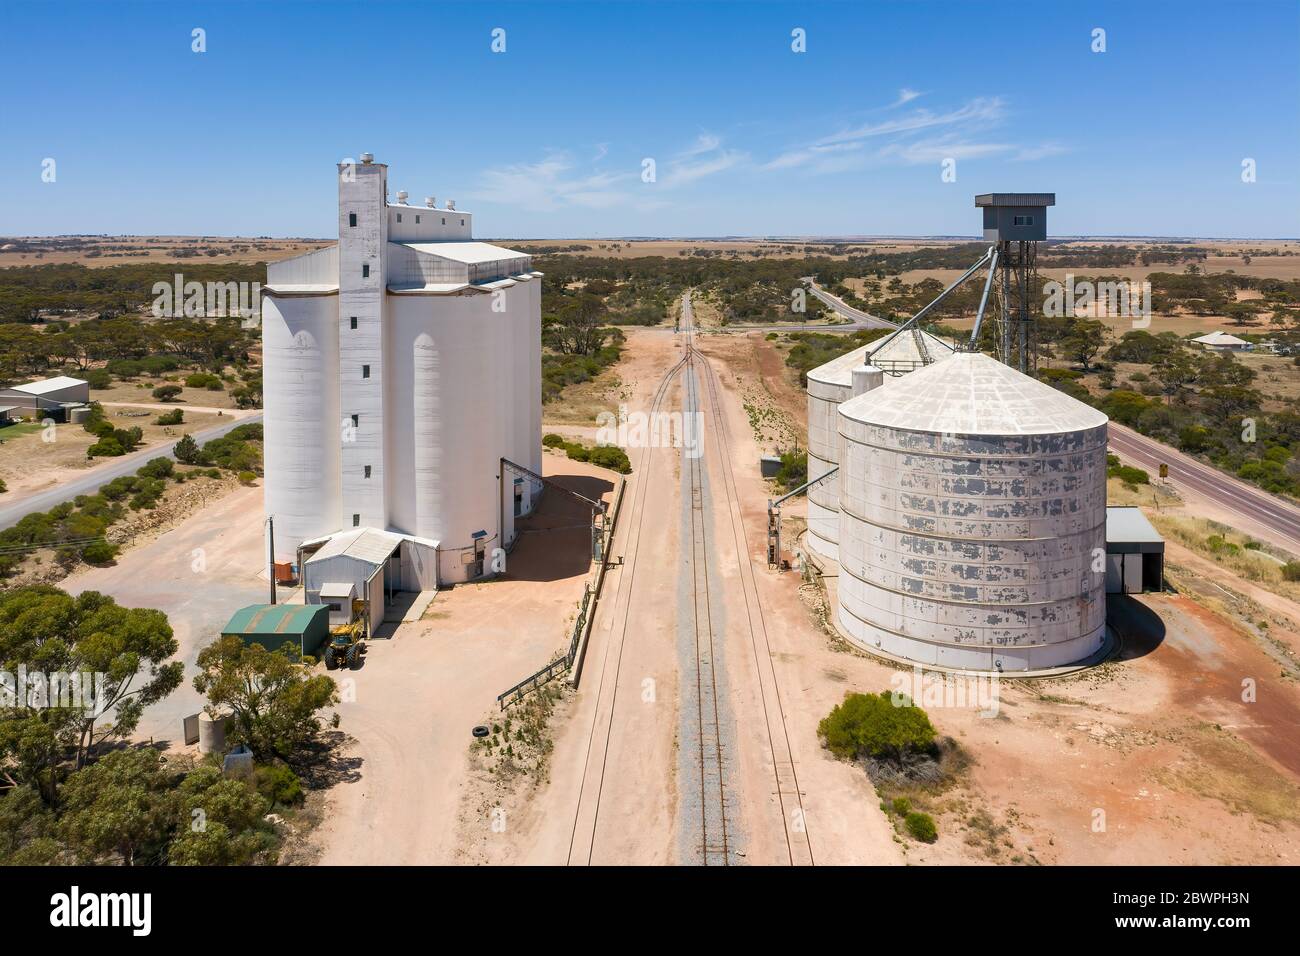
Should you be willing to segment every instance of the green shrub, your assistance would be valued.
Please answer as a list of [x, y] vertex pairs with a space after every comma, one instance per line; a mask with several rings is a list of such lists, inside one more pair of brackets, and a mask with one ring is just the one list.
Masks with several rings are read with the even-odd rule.
[[187, 376], [184, 381], [186, 387], [198, 389], [201, 388], [209, 390], [222, 390], [223, 387], [221, 378], [213, 374], [201, 372], [196, 372]]
[[897, 797], [892, 800], [891, 805], [892, 812], [902, 817], [906, 817], [912, 810], [912, 805], [910, 800], [905, 797]]
[[622, 474], [627, 474], [631, 472], [631, 466], [629, 458], [623, 450], [616, 446], [599, 446], [590, 450], [589, 457], [591, 463], [617, 471]]
[[583, 462], [590, 462], [590, 451], [583, 445], [576, 443], [569, 443], [564, 446], [567, 455], [570, 459]]
[[174, 463], [170, 458], [158, 457], [149, 460], [144, 466], [137, 470], [137, 475], [145, 478], [164, 479], [170, 477], [174, 471]]
[[162, 414], [156, 418], [155, 423], [161, 426], [169, 426], [182, 424], [184, 420], [184, 411], [178, 408]]
[[164, 385], [153, 389], [151, 394], [156, 399], [163, 402], [167, 402], [175, 400], [182, 393], [182, 387], [175, 385]]
[[934, 749], [936, 732], [925, 712], [900, 695], [897, 707], [892, 691], [883, 691], [876, 695], [851, 693], [819, 723], [818, 733], [827, 748], [838, 758], [849, 760], [870, 756], [898, 759], [910, 753], [926, 752]]
[[186, 464], [199, 464], [201, 453], [196, 441], [190, 434], [186, 433], [174, 446], [173, 452], [177, 460]]
[[101, 565], [109, 563], [114, 559], [118, 551], [117, 546], [102, 540], [86, 545], [81, 551], [81, 558], [88, 563], [95, 565]]
[[237, 477], [240, 482], [246, 486], [251, 485], [255, 482], [258, 476], [255, 472], [245, 470], [239, 472]]
[[905, 825], [909, 833], [916, 839], [925, 843], [935, 843], [938, 835], [937, 828], [931, 816], [921, 812], [910, 812], [905, 815]]
[[558, 434], [552, 433], [548, 433], [542, 438], [542, 443], [545, 447], [556, 448], [563, 448], [566, 443], [564, 437]]
[[112, 376], [106, 369], [93, 369], [84, 373], [85, 379], [91, 388], [96, 389], [106, 389], [111, 386]]
[[1116, 465], [1108, 469], [1108, 476], [1119, 478], [1126, 484], [1130, 485], [1149, 484], [1149, 474], [1144, 470], [1135, 467], [1120, 465]]
[[1290, 582], [1295, 582], [1300, 581], [1300, 561], [1290, 561], [1281, 568], [1283, 579]]
[[92, 458], [97, 457], [115, 457], [124, 455], [126, 451], [116, 439], [112, 437], [101, 438], [87, 449], [87, 456]]
[[290, 805], [299, 803], [303, 800], [304, 794], [300, 778], [288, 767], [282, 764], [259, 766], [255, 772], [254, 781], [258, 793], [273, 805]]

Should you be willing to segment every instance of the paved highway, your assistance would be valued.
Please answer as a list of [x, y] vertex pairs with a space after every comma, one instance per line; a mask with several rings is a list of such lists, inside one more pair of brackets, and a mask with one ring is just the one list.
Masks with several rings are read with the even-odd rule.
[[839, 324], [805, 324], [763, 323], [734, 324], [710, 331], [730, 332], [773, 331], [852, 332], [869, 329], [897, 329], [896, 324], [853, 308], [834, 296], [821, 289], [814, 283], [809, 282], [809, 291], [835, 312], [850, 321]]
[[[157, 457], [174, 457], [174, 447], [178, 439], [161, 445], [154, 445], [89, 469], [83, 475], [50, 488], [29, 494], [17, 501], [0, 507], [0, 529], [11, 527], [29, 513], [46, 511], [81, 494], [92, 494], [102, 485], [117, 477], [132, 474], [150, 459]], [[192, 437], [200, 444], [225, 435], [238, 425], [262, 421], [262, 412], [253, 415], [231, 419], [228, 423], [192, 433]]]
[[1243, 532], [1267, 539], [1300, 555], [1300, 508], [1286, 501], [1202, 463], [1166, 445], [1112, 421], [1109, 427], [1109, 443], [1114, 453], [1143, 467], [1156, 477], [1160, 463], [1169, 464], [1169, 480], [1193, 507], [1197, 496], [1201, 497], [1215, 508], [1238, 518], [1227, 522]]

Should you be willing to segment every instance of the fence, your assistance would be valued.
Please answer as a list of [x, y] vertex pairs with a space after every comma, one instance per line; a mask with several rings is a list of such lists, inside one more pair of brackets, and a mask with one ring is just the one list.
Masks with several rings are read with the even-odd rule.
[[572, 629], [566, 654], [552, 661], [536, 672], [498, 696], [497, 700], [501, 710], [518, 701], [550, 681], [575, 668], [580, 668], [580, 655], [590, 618], [594, 615], [595, 607], [609, 563], [612, 544], [626, 484], [626, 479], [620, 485], [613, 510], [613, 518], [608, 521], [600, 542], [601, 564], [594, 583], [587, 582]]

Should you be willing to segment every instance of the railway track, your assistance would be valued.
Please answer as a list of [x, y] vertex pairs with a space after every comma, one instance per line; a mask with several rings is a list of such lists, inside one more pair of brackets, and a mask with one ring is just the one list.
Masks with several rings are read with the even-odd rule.
[[[759, 695], [773, 771], [773, 786], [782, 817], [784, 842], [790, 865], [812, 865], [814, 860], [774, 669], [763, 611], [750, 558], [730, 454], [731, 438], [721, 405], [721, 390], [712, 365], [694, 345], [693, 311], [688, 296], [683, 303], [681, 329], [685, 337], [684, 355], [664, 374], [652, 398], [650, 413], [658, 412], [676, 378], [683, 378], [683, 409], [689, 421], [697, 411], [715, 440], [722, 480], [721, 485], [744, 597], [745, 623], [759, 681]], [[682, 473], [689, 517], [690, 610], [694, 637], [694, 674], [682, 675], [695, 684], [689, 700], [698, 778], [698, 821], [688, 821], [698, 832], [692, 858], [703, 865], [730, 865], [735, 853], [725, 759], [723, 706], [719, 701], [720, 608], [716, 607], [709, 577], [713, 563], [721, 558], [713, 540], [705, 457], [684, 455]], [[647, 490], [651, 484], [655, 449], [647, 446], [639, 457], [637, 483], [632, 504], [636, 517], [631, 526], [616, 598], [610, 641], [606, 644], [597, 700], [571, 836], [568, 863], [592, 863], [607, 761], [614, 730], [621, 661], [628, 634], [631, 598], [634, 593]]]
[[[597, 690], [596, 713], [589, 736], [567, 859], [569, 865], [591, 865], [595, 846], [595, 838], [617, 702], [622, 658], [628, 631], [631, 600], [639, 564], [639, 545], [646, 512], [645, 502], [651, 481], [655, 448], [646, 446], [638, 459], [632, 505], [633, 520], [623, 555], [623, 569], [615, 596], [610, 638], [606, 645]], [[652, 397], [649, 410], [652, 415], [659, 410], [671, 385], [687, 362], [689, 356], [684, 356], [665, 373]], [[600, 755], [595, 779], [591, 779], [592, 759], [598, 750]], [[609, 700], [602, 715], [602, 704], [608, 692]], [[613, 654], [613, 673], [608, 665]]]
[[[710, 509], [706, 507], [705, 469], [703, 455], [683, 455], [683, 476], [687, 481], [690, 534], [690, 572], [692, 580], [692, 627], [694, 634], [695, 686], [694, 690], [695, 720], [691, 729], [697, 742], [699, 829], [698, 862], [708, 865], [729, 865], [731, 861], [728, 828], [727, 778], [723, 760], [723, 724], [720, 718], [718, 698], [718, 667], [715, 637], [714, 593], [710, 585]], [[683, 412], [687, 422], [703, 418], [693, 342], [693, 313], [688, 298], [683, 303], [683, 330], [686, 336], [686, 364], [683, 370]]]
[[759, 684], [759, 695], [773, 772], [773, 787], [782, 815], [784, 840], [790, 865], [815, 865], [815, 860], [808, 834], [808, 822], [794, 761], [778, 683], [773, 665], [766, 620], [754, 574], [732, 462], [730, 430], [722, 410], [721, 390], [716, 373], [708, 359], [695, 348], [692, 334], [687, 347], [688, 369], [701, 368], [709, 398], [708, 405], [718, 452], [726, 508], [732, 533], [745, 607], [745, 618]]

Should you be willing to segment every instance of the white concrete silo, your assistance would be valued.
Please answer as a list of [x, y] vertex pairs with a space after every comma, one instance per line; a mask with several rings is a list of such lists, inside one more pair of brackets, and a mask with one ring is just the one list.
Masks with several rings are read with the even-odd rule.
[[839, 626], [848, 637], [865, 648], [919, 663], [965, 669], [1015, 671], [1040, 670], [1085, 660], [1103, 647], [1105, 628], [1104, 560], [1105, 538], [1107, 419], [1102, 413], [983, 354], [962, 353], [902, 377], [839, 407], [839, 429], [844, 441], [840, 503]]
[[[838, 433], [838, 406], [863, 391], [876, 387], [876, 380], [854, 392], [853, 371], [867, 365], [896, 376], [950, 356], [956, 351], [951, 345], [921, 330], [902, 330], [837, 357], [807, 373], [808, 418], [808, 478], [814, 479], [833, 470], [840, 462], [842, 440]], [[808, 489], [808, 547], [817, 554], [838, 561], [839, 489], [840, 477], [837, 473]]]
[[276, 560], [294, 561], [300, 542], [337, 530], [341, 505], [338, 296], [311, 295], [299, 297], [266, 295], [262, 303], [264, 398], [264, 471], [273, 478], [264, 483], [265, 512], [275, 517]]

